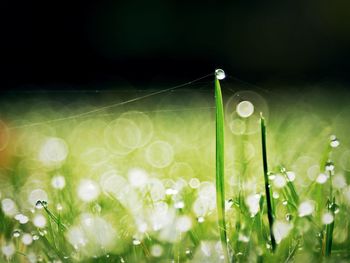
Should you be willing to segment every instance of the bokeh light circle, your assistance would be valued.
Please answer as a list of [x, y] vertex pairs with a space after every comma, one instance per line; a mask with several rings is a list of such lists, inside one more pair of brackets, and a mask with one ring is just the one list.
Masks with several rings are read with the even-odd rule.
[[236, 135], [249, 134], [253, 134], [259, 131], [260, 127], [260, 113], [261, 111], [266, 119], [269, 114], [268, 104], [264, 98], [256, 92], [248, 90], [244, 90], [236, 93], [228, 100], [225, 106], [226, 122], [228, 126], [232, 133]]

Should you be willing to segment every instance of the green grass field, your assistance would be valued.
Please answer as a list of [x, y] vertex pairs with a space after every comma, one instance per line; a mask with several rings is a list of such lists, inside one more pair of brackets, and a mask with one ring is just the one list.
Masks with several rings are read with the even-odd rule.
[[241, 84], [229, 77], [224, 80], [215, 79], [213, 74], [177, 87], [164, 89], [123, 91], [110, 89], [99, 92], [46, 92], [9, 93], [1, 98], [0, 113], [0, 234], [1, 262], [280, 262], [350, 262], [350, 228], [349, 218], [350, 196], [350, 115], [349, 98], [330, 89], [321, 94], [314, 87], [302, 92], [296, 87], [266, 90]]

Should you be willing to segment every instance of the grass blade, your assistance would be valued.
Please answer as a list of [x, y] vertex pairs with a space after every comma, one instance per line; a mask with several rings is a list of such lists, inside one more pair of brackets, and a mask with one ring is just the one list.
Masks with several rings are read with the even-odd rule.
[[335, 209], [336, 207], [335, 198], [333, 195], [332, 176], [333, 175], [332, 171], [329, 171], [330, 182], [330, 197], [328, 200], [327, 205], [328, 211], [332, 214], [333, 218], [333, 219], [332, 223], [326, 225], [325, 245], [325, 250], [324, 254], [326, 257], [330, 257], [331, 255], [333, 239], [334, 224], [335, 218]]
[[267, 153], [266, 148], [266, 130], [265, 121], [261, 113], [260, 124], [261, 122], [261, 132], [262, 148], [263, 168], [264, 172], [265, 190], [266, 194], [267, 210], [269, 226], [271, 242], [272, 251], [275, 251], [276, 247], [276, 243], [275, 238], [273, 232], [273, 224], [274, 218], [272, 208], [272, 203], [270, 191], [270, 187], [268, 175]]
[[[326, 257], [330, 257], [331, 255], [333, 239], [334, 221], [334, 219], [333, 220], [333, 222], [329, 224], [326, 225], [325, 248], [325, 255]], [[333, 201], [329, 201], [328, 210], [333, 216], [333, 218], [334, 218], [335, 214], [335, 198], [333, 198]]]
[[229, 259], [227, 241], [227, 234], [225, 218], [225, 199], [224, 176], [224, 121], [223, 104], [220, 83], [217, 77], [215, 77], [215, 93], [216, 115], [216, 197], [218, 216], [218, 221], [220, 237], [222, 245], [224, 256], [225, 262], [228, 263]]

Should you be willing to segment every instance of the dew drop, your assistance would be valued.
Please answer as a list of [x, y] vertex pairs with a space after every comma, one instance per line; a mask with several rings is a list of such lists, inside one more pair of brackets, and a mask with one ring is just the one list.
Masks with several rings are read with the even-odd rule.
[[288, 203], [287, 199], [286, 201], [285, 199], [282, 203], [283, 205], [287, 205]]
[[47, 233], [47, 231], [45, 230], [41, 230], [43, 231], [39, 231], [39, 233], [41, 236], [45, 236]]
[[333, 207], [334, 213], [334, 214], [338, 214], [340, 210], [338, 205], [336, 204], [334, 204], [334, 209]]
[[42, 200], [38, 200], [35, 205], [36, 208], [38, 209], [42, 209], [43, 207], [47, 207], [47, 202], [43, 200], [42, 202]]
[[334, 163], [331, 161], [327, 161], [326, 165], [325, 166], [325, 170], [328, 171], [333, 171], [334, 169]]
[[56, 206], [57, 211], [62, 211], [63, 207], [62, 204], [58, 203]]
[[215, 77], [219, 80], [225, 79], [226, 76], [224, 70], [220, 69], [216, 69], [215, 72]]
[[102, 208], [97, 202], [93, 207], [92, 209], [94, 213], [99, 214], [101, 213]]
[[333, 148], [335, 148], [339, 146], [340, 144], [339, 140], [337, 139], [335, 135], [331, 135], [330, 138], [330, 146]]
[[272, 173], [269, 173], [268, 176], [269, 180], [274, 180], [276, 177], [276, 175]]
[[136, 246], [141, 244], [141, 241], [137, 239], [134, 239], [133, 241], [133, 245], [135, 245]]
[[13, 232], [13, 237], [17, 238], [18, 237], [21, 235], [21, 230], [17, 229], [16, 228]]
[[184, 208], [185, 205], [183, 201], [179, 201], [175, 203], [174, 206], [176, 209], [180, 209]]
[[238, 240], [245, 243], [248, 243], [250, 239], [249, 236], [247, 236], [241, 233], [239, 233], [239, 235]]
[[286, 214], [285, 218], [286, 218], [287, 221], [291, 221], [293, 217], [291, 214]]
[[198, 217], [197, 219], [198, 223], [203, 223], [205, 221], [204, 217]]

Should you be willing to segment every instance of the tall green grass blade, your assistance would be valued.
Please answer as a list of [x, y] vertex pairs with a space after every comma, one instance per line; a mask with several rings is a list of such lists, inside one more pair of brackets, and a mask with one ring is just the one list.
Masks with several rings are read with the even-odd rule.
[[218, 221], [220, 237], [222, 245], [225, 262], [228, 263], [229, 261], [228, 249], [227, 240], [227, 232], [225, 218], [225, 198], [224, 175], [224, 122], [223, 103], [220, 83], [217, 77], [215, 77], [215, 93], [216, 115], [216, 197], [218, 216]]
[[274, 217], [272, 207], [272, 201], [271, 197], [269, 180], [268, 175], [267, 150], [266, 152], [266, 130], [265, 121], [261, 113], [260, 124], [261, 122], [261, 133], [262, 149], [263, 167], [264, 173], [265, 189], [266, 195], [267, 211], [269, 226], [269, 230], [270, 234], [272, 251], [275, 251], [276, 247], [276, 243], [273, 231], [273, 225]]
[[326, 225], [325, 245], [324, 254], [326, 257], [330, 257], [331, 255], [333, 239], [333, 235], [335, 216], [335, 211], [336, 207], [335, 198], [333, 195], [332, 175], [332, 171], [329, 171], [330, 182], [330, 198], [328, 199], [327, 206], [328, 211], [332, 214], [333, 218], [333, 219], [332, 223]]
[[[326, 237], [325, 244], [325, 256], [327, 257], [331, 257], [333, 239], [334, 221], [334, 219], [333, 220], [333, 222], [329, 224], [326, 225], [326, 234], [325, 239]], [[328, 210], [333, 216], [333, 218], [334, 218], [335, 214], [335, 199], [334, 197], [332, 201], [329, 201]]]

